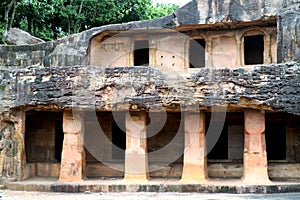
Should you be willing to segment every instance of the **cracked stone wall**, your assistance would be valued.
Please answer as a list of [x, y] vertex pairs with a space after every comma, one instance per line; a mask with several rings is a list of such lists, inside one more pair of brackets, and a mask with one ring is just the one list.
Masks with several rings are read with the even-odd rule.
[[1, 76], [9, 77], [9, 81], [1, 83], [2, 93], [0, 101], [7, 103], [1, 105], [1, 111], [3, 112], [15, 107], [31, 107], [51, 105], [59, 109], [70, 108], [75, 108], [91, 110], [110, 110], [115, 109], [126, 110], [135, 105], [139, 108], [161, 110], [163, 106], [166, 110], [176, 110], [181, 106], [183, 110], [195, 109], [194, 105], [199, 105], [203, 107], [210, 107], [219, 105], [240, 108], [250, 107], [268, 110], [280, 111], [300, 115], [300, 82], [299, 78], [300, 72], [298, 63], [288, 63], [275, 65], [256, 67], [252, 70], [240, 69], [202, 69], [198, 72], [187, 74], [166, 74], [154, 68], [144, 67], [130, 67], [100, 68], [91, 66], [83, 67], [79, 66], [69, 67], [54, 67], [18, 69], [11, 72], [0, 71]]

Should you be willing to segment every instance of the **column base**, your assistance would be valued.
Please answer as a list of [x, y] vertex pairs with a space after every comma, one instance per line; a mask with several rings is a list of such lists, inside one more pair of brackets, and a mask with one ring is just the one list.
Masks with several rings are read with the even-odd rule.
[[249, 154], [244, 155], [244, 174], [242, 178], [242, 182], [244, 183], [251, 184], [268, 184], [272, 183], [269, 178], [268, 175], [268, 167], [267, 160], [266, 156], [263, 156], [259, 154], [250, 153], [252, 154], [247, 153]]
[[[205, 151], [203, 147], [200, 147], [202, 148], [190, 146], [185, 150], [183, 168], [181, 182], [200, 183], [205, 182], [208, 177], [207, 166], [207, 159], [205, 155], [204, 154]], [[204, 138], [200, 138], [203, 140], [204, 142]]]
[[205, 174], [206, 170], [205, 168], [195, 164], [185, 164], [183, 168], [182, 178], [181, 178], [180, 182], [183, 183], [202, 183], [207, 182], [207, 174]]
[[124, 181], [129, 182], [146, 182], [149, 180], [148, 163], [148, 159], [146, 154], [136, 153], [129, 152], [125, 152], [125, 170]]
[[84, 173], [85, 159], [85, 152], [83, 151], [83, 147], [79, 146], [80, 137], [79, 135], [67, 134], [65, 134], [64, 143], [64, 150], [62, 151], [61, 166], [59, 180], [61, 182], [76, 182], [83, 181], [85, 177]]
[[64, 159], [64, 163], [61, 164], [61, 169], [59, 179], [60, 182], [77, 182], [84, 181], [83, 166], [83, 162], [84, 162], [82, 158], [85, 157], [81, 154], [83, 153], [76, 153], [72, 152], [68, 151], [70, 152], [63, 152], [63, 155], [69, 158]]
[[122, 181], [126, 183], [147, 183], [149, 182], [149, 178], [148, 174], [126, 174], [126, 175]]

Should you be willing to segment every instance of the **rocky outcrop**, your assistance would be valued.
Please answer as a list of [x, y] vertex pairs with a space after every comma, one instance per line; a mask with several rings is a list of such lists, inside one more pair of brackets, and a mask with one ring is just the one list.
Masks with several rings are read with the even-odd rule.
[[45, 41], [41, 39], [33, 36], [31, 35], [27, 32], [17, 28], [11, 28], [7, 33], [5, 37], [5, 40], [7, 44], [12, 45], [22, 45], [31, 44], [35, 44], [40, 43]]
[[300, 66], [296, 63], [288, 63], [268, 66], [259, 66], [252, 70], [238, 69], [202, 69], [195, 73], [183, 75], [179, 74], [166, 74], [154, 68], [146, 67], [128, 67], [102, 68], [90, 66], [86, 67], [74, 66], [75, 67], [35, 68], [18, 69], [11, 72], [1, 71], [0, 76], [9, 77], [7, 81], [1, 83], [2, 93], [0, 101], [6, 103], [1, 105], [1, 111], [16, 107], [35, 107], [39, 106], [59, 109], [76, 108], [83, 110], [122, 110], [135, 108], [140, 109], [173, 110], [180, 109], [185, 110], [198, 109], [198, 105], [202, 107], [224, 106], [228, 108], [255, 108], [267, 110], [282, 111], [293, 114], [300, 115], [300, 89], [299, 84]]
[[241, 22], [254, 21], [262, 19], [266, 19], [273, 16], [277, 16], [277, 14], [281, 12], [283, 8], [286, 8], [300, 3], [299, 1], [289, 0], [224, 0], [210, 0], [206, 1], [202, 0], [194, 0], [175, 12], [176, 15], [180, 24], [213, 24], [223, 22]]
[[300, 2], [298, 5], [291, 8], [287, 8], [283, 10], [278, 17], [278, 24], [280, 28], [278, 32], [278, 50], [279, 60], [282, 61], [290, 61], [288, 60], [300, 61]]

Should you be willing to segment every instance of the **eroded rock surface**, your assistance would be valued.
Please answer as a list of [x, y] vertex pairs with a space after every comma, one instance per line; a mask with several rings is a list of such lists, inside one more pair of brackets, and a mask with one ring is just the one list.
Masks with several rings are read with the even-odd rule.
[[27, 32], [17, 28], [11, 28], [7, 33], [6, 38], [5, 36], [5, 41], [10, 45], [22, 45], [31, 44], [35, 44], [40, 43], [45, 41], [41, 39], [33, 36], [31, 35]]
[[146, 67], [126, 67], [102, 68], [90, 66], [84, 67], [79, 66], [69, 67], [54, 67], [17, 69], [10, 72], [1, 70], [0, 76], [8, 78], [2, 79], [1, 86], [2, 90], [0, 100], [6, 104], [1, 104], [1, 111], [7, 111], [11, 108], [25, 106], [36, 106], [53, 105], [60, 109], [70, 108], [106, 110], [119, 109], [129, 109], [131, 105], [136, 105], [140, 108], [150, 109], [175, 109], [180, 106], [184, 109], [194, 109], [194, 105], [199, 105], [204, 107], [221, 106], [231, 106], [239, 108], [249, 107], [270, 110], [282, 111], [299, 115], [300, 111], [299, 63], [289, 63], [267, 66], [259, 66], [252, 70], [240, 69], [202, 69], [197, 72], [185, 75], [179, 74], [165, 74], [154, 68]]

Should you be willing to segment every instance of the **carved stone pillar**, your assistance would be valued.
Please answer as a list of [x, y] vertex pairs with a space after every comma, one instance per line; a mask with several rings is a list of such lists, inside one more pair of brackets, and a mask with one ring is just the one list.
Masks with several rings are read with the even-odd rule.
[[146, 112], [132, 112], [131, 114], [127, 113], [126, 116], [126, 140], [125, 163], [125, 172], [124, 181], [133, 181], [137, 182], [146, 181], [149, 179], [148, 166], [147, 144], [146, 125]]
[[212, 58], [213, 59], [211, 55], [212, 55], [212, 38], [210, 37], [208, 37], [206, 42], [206, 46], [207, 44], [205, 55], [206, 53], [205, 58], [205, 66], [207, 67], [211, 67], [213, 66], [213, 62]]
[[238, 35], [236, 35], [237, 52], [236, 66], [239, 67], [243, 66], [243, 61], [241, 53], [243, 50], [242, 51], [241, 37], [239, 33]]
[[268, 168], [266, 148], [265, 135], [265, 115], [263, 111], [256, 110], [250, 109], [246, 109], [244, 113], [245, 121], [245, 133], [244, 156], [244, 167], [243, 182], [245, 182], [253, 184], [270, 182], [268, 175]]
[[270, 64], [272, 59], [271, 56], [272, 55], [271, 50], [272, 50], [271, 45], [271, 38], [270, 34], [268, 34], [265, 36], [264, 49], [265, 49], [264, 52], [264, 64]]
[[61, 168], [60, 172], [59, 181], [70, 182], [81, 181], [85, 178], [84, 174], [85, 162], [84, 141], [83, 142], [84, 126], [83, 113], [77, 112], [73, 112], [69, 110], [65, 110], [63, 116], [63, 129], [64, 135], [62, 155], [61, 162]]
[[181, 181], [184, 182], [202, 182], [206, 180], [208, 176], [207, 173], [207, 164], [205, 136], [205, 112], [197, 113], [191, 113], [185, 112], [185, 145], [184, 158], [182, 178]]

